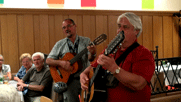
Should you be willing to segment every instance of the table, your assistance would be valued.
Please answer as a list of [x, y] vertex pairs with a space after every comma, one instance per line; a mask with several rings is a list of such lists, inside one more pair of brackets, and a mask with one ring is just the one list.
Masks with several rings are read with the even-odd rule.
[[[179, 73], [181, 76], [181, 72], [178, 70], [181, 70], [181, 65], [172, 65], [169, 63], [167, 64], [162, 66], [158, 66], [158, 71], [160, 72], [164, 72], [165, 84], [166, 85], [173, 85], [179, 83], [181, 83], [181, 78], [179, 77]], [[169, 78], [169, 82], [168, 80]]]
[[[10, 80], [9, 82], [9, 86], [10, 85], [14, 87], [17, 88], [17, 84], [18, 82], [14, 80]], [[21, 102], [24, 102], [24, 98], [23, 93], [22, 91], [18, 91], [18, 93], [21, 97]]]

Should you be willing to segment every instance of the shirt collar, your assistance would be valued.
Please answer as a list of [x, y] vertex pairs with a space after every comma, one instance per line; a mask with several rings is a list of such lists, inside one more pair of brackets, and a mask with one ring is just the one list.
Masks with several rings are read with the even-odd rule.
[[[123, 52], [127, 50], [126, 49], [129, 47], [126, 48], [123, 50], [122, 51], [120, 47], [119, 51]], [[133, 44], [138, 41], [137, 40], [137, 38], [134, 43]], [[130, 44], [130, 46], [131, 46], [131, 45]]]
[[[78, 42], [79, 37], [80, 36], [76, 35], [76, 40], [75, 38], [74, 45], [77, 41]], [[67, 42], [71, 42], [71, 40], [67, 37], [66, 36]]]

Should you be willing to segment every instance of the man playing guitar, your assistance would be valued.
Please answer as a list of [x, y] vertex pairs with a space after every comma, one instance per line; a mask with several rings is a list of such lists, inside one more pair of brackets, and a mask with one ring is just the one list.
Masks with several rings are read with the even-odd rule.
[[[118, 82], [117, 86], [115, 86], [112, 88], [107, 88], [107, 97], [103, 97], [106, 98], [106, 102], [150, 102], [151, 91], [150, 84], [149, 84], [155, 69], [154, 59], [151, 52], [148, 49], [141, 45], [137, 44], [137, 38], [141, 33], [142, 29], [142, 25], [140, 17], [130, 12], [126, 12], [128, 13], [124, 13], [118, 17], [117, 24], [118, 25], [117, 32], [118, 33], [122, 31], [124, 32], [125, 38], [122, 43], [122, 45], [118, 49], [116, 53], [110, 54], [107, 56], [104, 54], [100, 54], [98, 57], [97, 61], [83, 71], [80, 76], [81, 88], [84, 90], [86, 90], [90, 87], [86, 86], [88, 85], [90, 81], [89, 74], [94, 66], [97, 70], [97, 65], [100, 65], [106, 70], [113, 74], [112, 75]], [[121, 58], [124, 54], [131, 46], [136, 44], [137, 45], [139, 45], [130, 51], [130, 52], [126, 57], [125, 59], [121, 60], [119, 64], [117, 64], [117, 59]], [[89, 99], [84, 99], [88, 102]], [[106, 53], [106, 50], [102, 51]], [[106, 85], [108, 84], [103, 84]]]
[[79, 63], [78, 71], [70, 75], [69, 80], [68, 78], [67, 87], [68, 85], [67, 91], [63, 92], [63, 102], [79, 102], [79, 98], [78, 95], [79, 95], [81, 90], [80, 83], [80, 74], [84, 69], [90, 65], [90, 62], [88, 61], [93, 61], [95, 57], [96, 53], [96, 49], [94, 45], [88, 46], [88, 45], [90, 42], [90, 38], [76, 35], [78, 34], [76, 30], [77, 26], [74, 22], [73, 20], [68, 18], [63, 21], [62, 26], [63, 33], [67, 36], [63, 39], [58, 41], [54, 46], [47, 58], [46, 63], [51, 66], [56, 66], [60, 67], [68, 72], [72, 73], [73, 69], [73, 68], [70, 62], [66, 60], [57, 60], [63, 57], [69, 52], [75, 55], [82, 51], [85, 48], [87, 48], [89, 52], [88, 52], [80, 57], [82, 58], [79, 59], [80, 65]]

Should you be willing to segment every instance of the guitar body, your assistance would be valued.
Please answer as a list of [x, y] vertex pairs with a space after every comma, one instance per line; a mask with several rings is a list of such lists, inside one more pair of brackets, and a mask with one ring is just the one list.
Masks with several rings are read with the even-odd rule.
[[[82, 63], [80, 59], [83, 55], [87, 53], [88, 51], [87, 47], [85, 48], [80, 52], [74, 56], [72, 53], [66, 53], [62, 59], [58, 59], [60, 60], [69, 61], [71, 65], [73, 68], [73, 69], [72, 73], [68, 72], [64, 69], [60, 67], [54, 66], [50, 66], [50, 72], [53, 79], [55, 83], [60, 82], [62, 82], [67, 83], [69, 79], [69, 76], [74, 73], [75, 73], [82, 68]], [[102, 34], [96, 38], [93, 42], [89, 43], [89, 46], [93, 45], [97, 45], [101, 43], [106, 39], [107, 39], [107, 35], [106, 34]]]
[[[58, 67], [58, 69], [61, 73], [61, 77], [57, 71], [57, 68], [54, 66], [50, 66], [50, 70], [51, 74], [52, 77], [55, 82], [61, 82], [59, 81], [66, 83], [67, 83], [68, 80], [70, 75], [76, 72], [77, 72], [78, 68], [78, 63], [76, 62], [72, 65], [73, 67], [73, 72], [72, 73], [68, 72], [64, 69], [60, 67]], [[62, 59], [59, 60], [61, 60], [68, 61], [70, 60], [75, 56], [71, 53], [66, 53]]]

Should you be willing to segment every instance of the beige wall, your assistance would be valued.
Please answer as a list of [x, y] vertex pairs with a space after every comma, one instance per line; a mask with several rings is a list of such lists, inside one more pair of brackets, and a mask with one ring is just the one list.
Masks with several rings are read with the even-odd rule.
[[[77, 25], [77, 33], [80, 35], [89, 37], [92, 41], [98, 36], [103, 33], [107, 34], [108, 38], [105, 42], [97, 46], [97, 53], [100, 53], [109, 42], [115, 37], [116, 33], [117, 26], [116, 21], [118, 16], [127, 11], [99, 10], [75, 10], [53, 9], [0, 9], [0, 52], [4, 57], [6, 64], [10, 64], [12, 72], [17, 72], [21, 65], [19, 58], [22, 53], [28, 52], [31, 54], [38, 51], [45, 53], [49, 53], [56, 42], [61, 39], [65, 37], [62, 33], [61, 25], [63, 20], [66, 18], [72, 18]], [[138, 39], [138, 42], [146, 47], [150, 50], [154, 50], [157, 45], [159, 46], [159, 58], [172, 57], [176, 57], [180, 56], [180, 49], [181, 47], [180, 42], [180, 38], [176, 29], [173, 19], [172, 14], [176, 12], [168, 11], [137, 11], [130, 11], [135, 13], [141, 17], [143, 25], [143, 31], [141, 35]]]

